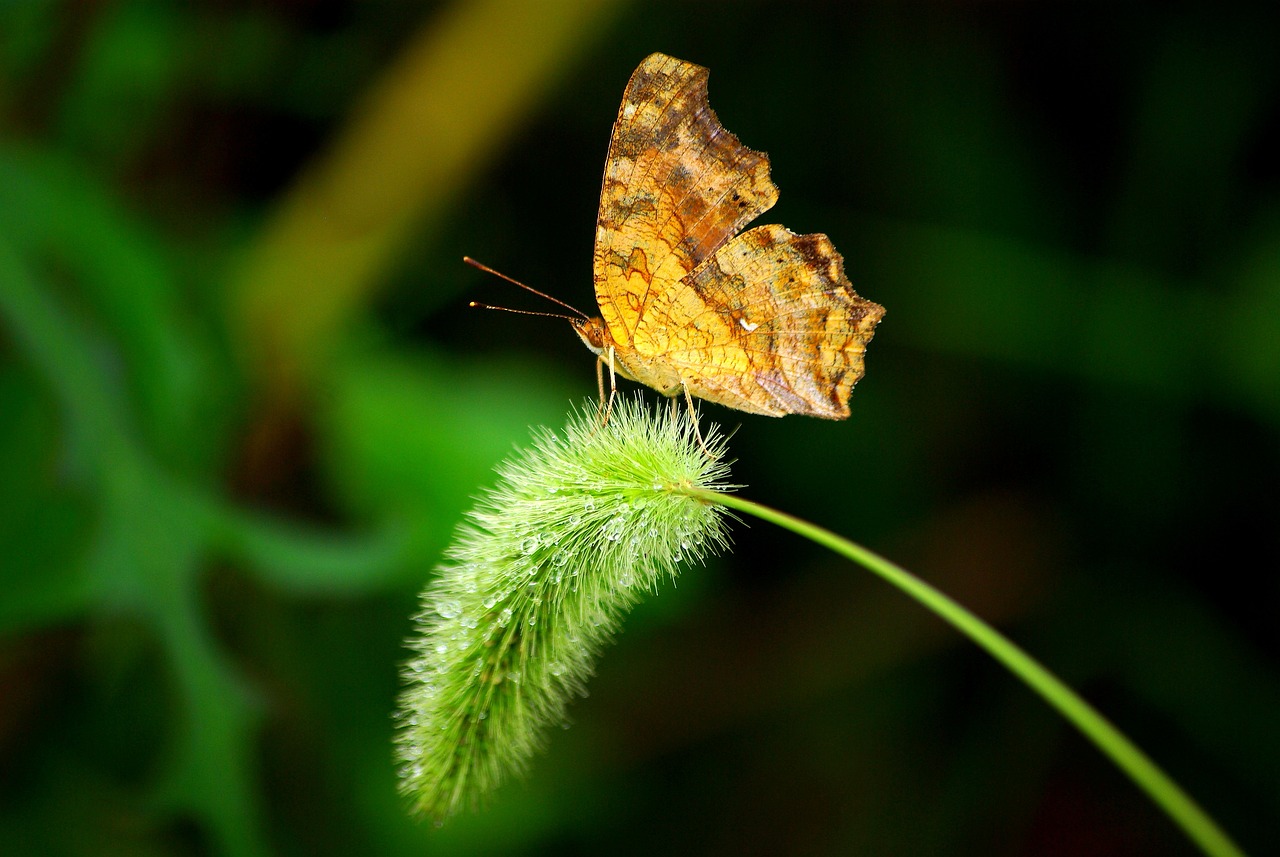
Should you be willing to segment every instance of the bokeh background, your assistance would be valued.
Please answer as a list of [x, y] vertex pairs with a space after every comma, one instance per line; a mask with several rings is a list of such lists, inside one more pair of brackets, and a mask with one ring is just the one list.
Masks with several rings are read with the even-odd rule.
[[711, 102], [728, 128], [771, 156], [782, 199], [766, 220], [832, 236], [860, 293], [888, 307], [846, 422], [752, 417], [708, 406], [703, 418], [733, 428], [734, 476], [748, 496], [822, 523], [903, 563], [996, 623], [1104, 710], [1255, 854], [1280, 848], [1280, 682], [1277, 674], [1280, 530], [1280, 17], [1274, 4], [546, 2], [8, 0], [0, 5], [0, 852], [7, 855], [716, 854], [1160, 855], [1193, 853], [1173, 825], [1043, 703], [953, 632], [869, 575], [763, 524], [735, 526], [736, 551], [679, 579], [637, 610], [531, 776], [504, 787], [488, 809], [437, 828], [408, 819], [394, 791], [391, 717], [414, 603], [460, 515], [503, 456], [596, 392], [592, 359], [563, 322], [466, 309], [469, 299], [539, 310], [537, 299], [460, 264], [467, 253], [587, 310], [595, 207], [609, 130], [630, 70], [655, 49], [711, 67]]

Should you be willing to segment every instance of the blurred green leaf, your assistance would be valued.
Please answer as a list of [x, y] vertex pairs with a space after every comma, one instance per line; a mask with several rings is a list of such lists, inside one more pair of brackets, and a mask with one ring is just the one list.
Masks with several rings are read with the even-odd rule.
[[76, 163], [53, 153], [0, 146], [0, 230], [30, 255], [74, 282], [75, 292], [125, 365], [116, 380], [126, 400], [112, 407], [138, 406], [138, 420], [134, 428], [144, 433], [150, 445], [167, 460], [184, 467], [209, 466], [216, 449], [219, 421], [212, 418], [221, 393], [213, 379], [209, 344], [198, 335], [174, 273], [178, 261], [164, 250], [160, 236], [112, 199], [110, 190]]
[[256, 576], [291, 593], [330, 596], [376, 589], [404, 574], [406, 568], [405, 537], [395, 529], [362, 538], [337, 535], [285, 521], [278, 521], [228, 508], [212, 508], [208, 511], [213, 541], [222, 555], [234, 561], [238, 567], [254, 569]]
[[117, 166], [137, 156], [136, 147], [144, 145], [157, 124], [163, 121], [165, 102], [174, 90], [185, 49], [186, 32], [179, 9], [158, 0], [108, 5], [88, 35], [70, 86], [60, 104], [58, 123], [70, 146], [81, 153]]
[[1116, 263], [1086, 261], [998, 236], [884, 221], [869, 228], [880, 274], [903, 283], [896, 306], [913, 319], [904, 334], [914, 346], [1014, 364], [1032, 370], [1122, 389], [1138, 389], [1185, 404], [1205, 396], [1228, 399], [1243, 387], [1253, 390], [1252, 400], [1237, 403], [1257, 410], [1260, 417], [1272, 419], [1278, 402], [1272, 396], [1274, 373], [1257, 374], [1266, 360], [1241, 360], [1248, 355], [1268, 356], [1275, 349], [1274, 327], [1258, 314], [1259, 302], [1269, 300], [1275, 279], [1269, 267], [1251, 267], [1249, 280], [1233, 291], [1172, 287], [1152, 272]]
[[1276, 331], [1280, 316], [1280, 206], [1265, 212], [1253, 242], [1247, 245], [1246, 257], [1240, 260], [1240, 272], [1223, 272], [1238, 277], [1236, 299], [1224, 308], [1225, 323], [1214, 343], [1226, 369], [1227, 394], [1237, 396], [1248, 406], [1266, 415], [1273, 424], [1280, 425], [1280, 339]]
[[424, 352], [402, 357], [391, 353], [368, 353], [345, 360], [332, 378], [327, 405], [320, 413], [323, 461], [329, 479], [350, 511], [362, 519], [399, 521], [410, 528], [419, 575], [432, 568], [471, 497], [494, 478], [493, 469], [518, 440], [527, 439], [529, 425], [554, 424], [576, 398], [569, 384], [540, 367], [511, 359], [458, 362]]
[[0, 586], [0, 635], [80, 616], [88, 607], [88, 588], [81, 566], [88, 539], [89, 521], [85, 513], [85, 498], [69, 490], [64, 449], [60, 445], [56, 416], [31, 375], [14, 366], [0, 366], [0, 443], [0, 473], [5, 481], [0, 506]]

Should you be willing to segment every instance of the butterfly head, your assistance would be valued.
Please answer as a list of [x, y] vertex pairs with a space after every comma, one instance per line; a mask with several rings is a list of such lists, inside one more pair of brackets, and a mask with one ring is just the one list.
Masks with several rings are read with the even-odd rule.
[[570, 318], [570, 322], [574, 330], [590, 350], [597, 355], [603, 354], [605, 349], [612, 343], [612, 338], [602, 318], [598, 317], [580, 319]]

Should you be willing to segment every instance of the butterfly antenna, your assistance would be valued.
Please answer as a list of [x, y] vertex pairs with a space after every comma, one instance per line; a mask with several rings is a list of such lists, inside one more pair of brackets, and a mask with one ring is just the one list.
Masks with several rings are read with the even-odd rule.
[[510, 313], [566, 319], [573, 321], [575, 317], [562, 314], [514, 309], [505, 307], [489, 305], [476, 301], [470, 301], [469, 306], [473, 308], [502, 311]]
[[[569, 310], [579, 317], [587, 319], [587, 315], [571, 305], [554, 297], [518, 281], [479, 262], [468, 256], [464, 256], [463, 261], [469, 265], [504, 280]], [[469, 305], [480, 308], [503, 310], [522, 314], [566, 318], [570, 317], [557, 314], [517, 310], [512, 310], [502, 307], [492, 306], [473, 301]]]

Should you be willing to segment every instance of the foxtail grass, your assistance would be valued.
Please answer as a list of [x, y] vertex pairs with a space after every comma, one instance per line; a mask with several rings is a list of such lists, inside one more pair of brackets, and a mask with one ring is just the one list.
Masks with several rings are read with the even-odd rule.
[[400, 787], [417, 811], [439, 821], [463, 807], [476, 805], [508, 776], [524, 772], [545, 741], [549, 725], [563, 722], [570, 699], [583, 692], [599, 652], [636, 601], [688, 563], [697, 563], [727, 547], [726, 518], [730, 510], [779, 525], [857, 563], [907, 594], [980, 646], [1073, 724], [1168, 815], [1206, 855], [1240, 857], [1243, 853], [1203, 809], [1152, 760], [1095, 709], [1012, 641], [937, 589], [888, 560], [832, 532], [730, 493], [723, 434], [713, 427], [700, 441], [694, 416], [681, 409], [646, 409], [639, 398], [620, 400], [604, 425], [592, 406], [572, 414], [562, 434], [539, 430], [531, 446], [500, 467], [499, 480], [466, 516], [435, 579], [424, 594], [399, 712]]

